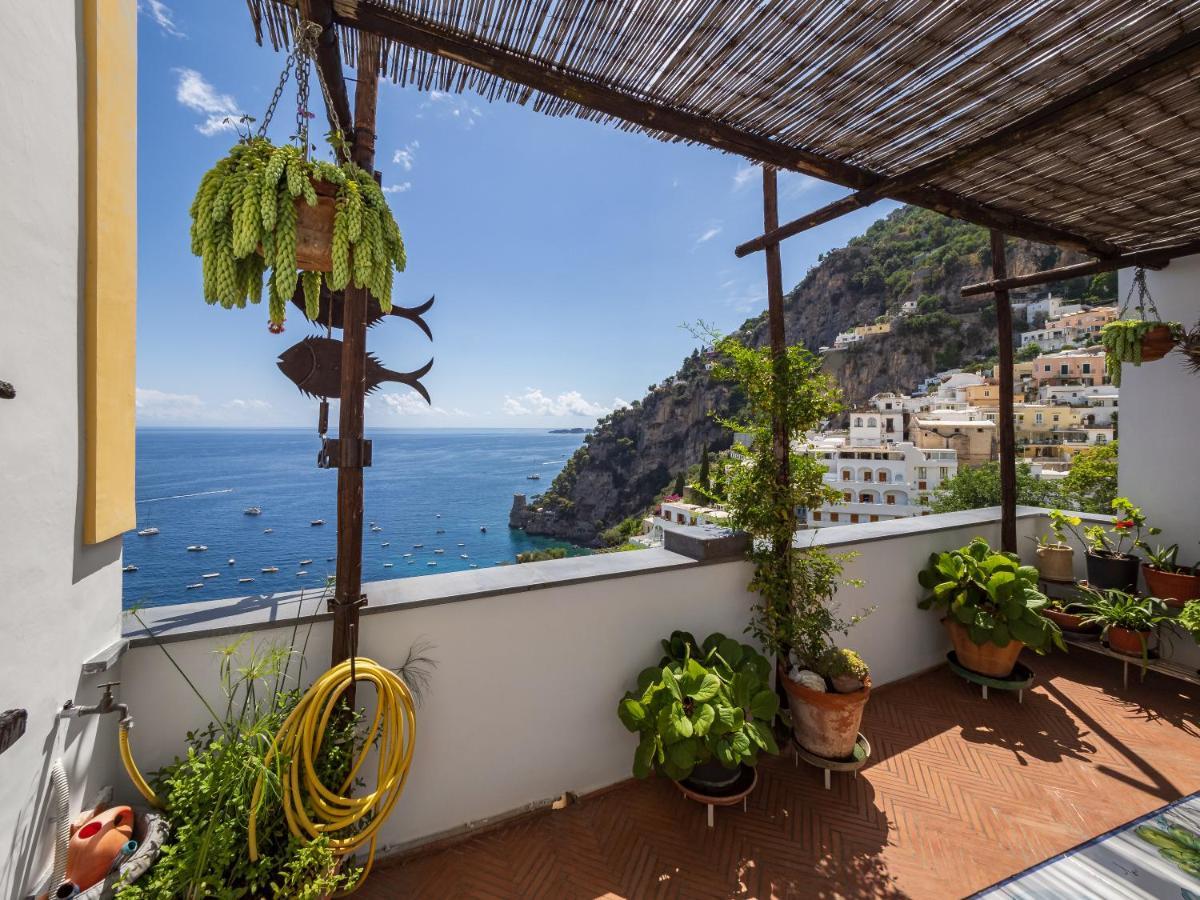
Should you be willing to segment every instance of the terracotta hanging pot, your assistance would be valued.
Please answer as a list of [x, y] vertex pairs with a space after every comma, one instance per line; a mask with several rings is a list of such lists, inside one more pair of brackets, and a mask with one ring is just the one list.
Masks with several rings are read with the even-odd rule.
[[967, 627], [949, 617], [942, 620], [950, 636], [958, 663], [965, 668], [982, 675], [1000, 678], [1005, 678], [1011, 674], [1023, 645], [1020, 641], [1011, 640], [1001, 648], [989, 640], [982, 644], [976, 644], [971, 638]]
[[788, 678], [781, 666], [776, 675], [786, 690], [796, 740], [805, 750], [819, 757], [837, 760], [849, 758], [853, 753], [858, 736], [864, 709], [870, 695], [871, 682], [868, 676], [861, 690], [850, 693], [823, 692], [812, 690]]
[[1142, 362], [1147, 362], [1160, 360], [1175, 347], [1176, 341], [1170, 329], [1167, 325], [1160, 324], [1153, 327], [1144, 334], [1141, 340], [1141, 356]]
[[317, 205], [311, 206], [302, 198], [296, 198], [295, 203], [297, 212], [296, 241], [297, 267], [302, 270], [332, 272], [332, 244], [336, 206], [336, 186], [324, 181], [314, 181], [313, 185], [317, 195]]

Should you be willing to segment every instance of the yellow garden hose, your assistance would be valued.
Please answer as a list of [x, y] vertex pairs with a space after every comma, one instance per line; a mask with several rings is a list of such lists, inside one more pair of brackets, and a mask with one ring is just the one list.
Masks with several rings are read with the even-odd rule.
[[131, 782], [152, 807], [162, 809], [163, 805], [153, 790], [139, 771], [132, 757], [129, 742], [129, 731], [132, 726], [132, 720], [127, 717], [121, 720], [119, 727], [119, 749], [121, 758]]
[[[283, 808], [291, 833], [303, 841], [351, 828], [369, 817], [369, 821], [348, 837], [329, 840], [334, 854], [345, 857], [369, 842], [367, 862], [355, 890], [368, 876], [373, 862], [378, 830], [383, 826], [403, 789], [411, 763], [415, 734], [415, 707], [407, 686], [397, 674], [370, 659], [360, 657], [337, 664], [314, 682], [281, 726], [264, 761], [266, 770], [277, 753], [292, 760], [281, 787]], [[339, 709], [342, 696], [356, 682], [369, 682], [376, 688], [377, 700], [373, 721], [361, 749], [338, 792], [330, 791], [318, 778], [313, 767], [331, 718]], [[348, 794], [364, 762], [377, 743], [378, 762], [374, 791], [356, 798]], [[257, 816], [264, 788], [264, 775], [260, 775], [253, 792], [249, 824], [249, 860], [258, 860]], [[312, 813], [305, 809], [306, 800]]]

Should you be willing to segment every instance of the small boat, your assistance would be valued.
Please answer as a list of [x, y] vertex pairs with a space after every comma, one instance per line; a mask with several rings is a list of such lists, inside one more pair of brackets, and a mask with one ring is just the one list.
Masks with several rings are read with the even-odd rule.
[[159, 529], [156, 527], [149, 527], [140, 530], [137, 532], [138, 536], [151, 536], [159, 534]]
[[310, 564], [314, 561], [311, 559], [304, 559], [299, 562], [299, 566], [305, 566]]
[[370, 528], [371, 532], [380, 532], [384, 529], [378, 525], [372, 524]]
[[465, 542], [458, 542], [456, 546], [463, 547], [465, 546]]
[[527, 480], [540, 480], [540, 474], [535, 473], [526, 476]]
[[265, 528], [263, 534], [268, 534], [273, 533], [273, 528]]
[[470, 559], [469, 558], [468, 554], [464, 553], [459, 555], [461, 559], [468, 559]]
[[264, 573], [276, 573], [280, 570], [275, 566], [262, 567], [261, 572]]
[[385, 568], [389, 568], [393, 567], [394, 564], [390, 562], [387, 562], [383, 564], [384, 569]]
[[198, 589], [204, 587], [203, 583], [196, 583], [185, 586], [188, 591], [189, 590]]
[[307, 576], [309, 573], [305, 570], [301, 570], [296, 573], [297, 578], [298, 577]]
[[321, 526], [325, 525], [325, 521], [326, 520], [322, 519], [311, 520], [310, 525], [314, 527]]
[[478, 564], [472, 563], [470, 564], [470, 568], [477, 568], [479, 567]]
[[390, 546], [390, 542], [381, 542], [381, 547], [385, 548]]
[[403, 553], [403, 557], [411, 557], [414, 555], [410, 552]]
[[444, 534], [446, 529], [440, 528], [439, 527], [436, 531], [437, 534]]
[[328, 562], [334, 562], [337, 558], [332, 556], [331, 557], [327, 557], [326, 560]]
[[242, 577], [238, 579], [238, 583], [250, 583], [254, 581], [254, 577]]
[[134, 572], [138, 571], [138, 566], [130, 564], [123, 567], [122, 571], [126, 573]]
[[228, 565], [232, 566], [236, 563], [236, 559], [232, 557], [228, 559]]
[[441, 518], [442, 516], [441, 512], [434, 515], [437, 518]]
[[258, 516], [262, 514], [262, 509], [257, 506], [252, 506], [244, 509], [244, 515], [251, 516]]
[[436, 567], [438, 562], [434, 561], [429, 561], [428, 563], [427, 561], [427, 566], [432, 567]]
[[444, 554], [444, 549], [440, 548], [438, 548], [433, 551], [436, 554]]
[[483, 534], [487, 532], [487, 528], [486, 526], [482, 526], [481, 525], [480, 530]]
[[408, 563], [408, 565], [413, 565], [417, 561], [413, 560], [409, 560]]
[[190, 545], [186, 548], [188, 552], [202, 552], [208, 549], [206, 545]]
[[374, 528], [378, 524], [374, 521], [370, 521], [372, 522], [369, 522], [370, 527]]
[[413, 547], [415, 549], [421, 549], [425, 546], [422, 544], [414, 544]]
[[215, 572], [213, 573], [207, 573], [202, 575], [202, 579], [206, 580], [215, 578], [220, 577], [220, 572]]

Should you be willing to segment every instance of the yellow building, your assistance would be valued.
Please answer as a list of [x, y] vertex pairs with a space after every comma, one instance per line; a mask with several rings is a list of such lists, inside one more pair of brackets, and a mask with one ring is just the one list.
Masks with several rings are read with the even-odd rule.
[[863, 336], [886, 334], [890, 332], [891, 328], [890, 322], [867, 325], [856, 326], [851, 332], [856, 335]]
[[998, 384], [989, 384], [969, 385], [964, 387], [966, 401], [969, 406], [980, 408], [990, 407], [994, 408], [999, 405], [1000, 395], [1000, 389]]
[[1081, 409], [1065, 405], [1024, 403], [1014, 404], [1014, 428], [1017, 443], [1042, 441], [1054, 431], [1081, 426]]

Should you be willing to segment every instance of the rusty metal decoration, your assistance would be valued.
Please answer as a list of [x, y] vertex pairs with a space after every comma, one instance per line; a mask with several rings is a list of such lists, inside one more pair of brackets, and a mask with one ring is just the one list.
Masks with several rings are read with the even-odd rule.
[[[433, 339], [432, 331], [422, 316], [434, 306], [435, 296], [431, 296], [426, 302], [414, 307], [402, 307], [393, 305], [389, 313], [383, 313], [379, 303], [373, 296], [368, 295], [366, 321], [366, 326], [370, 328], [377, 324], [388, 315], [404, 318], [419, 326], [429, 339]], [[320, 291], [319, 312], [314, 322], [326, 328], [330, 327], [339, 329], [343, 327], [342, 298], [333, 296], [326, 285], [322, 284]], [[292, 297], [292, 304], [302, 311], [306, 309], [302, 286], [298, 286]]]
[[[340, 398], [342, 342], [335, 339], [310, 336], [284, 351], [279, 357], [276, 365], [305, 395], [329, 399]], [[430, 404], [432, 399], [420, 380], [432, 369], [433, 359], [414, 372], [401, 373], [385, 368], [372, 353], [367, 353], [363, 392], [369, 394], [385, 382], [398, 382], [413, 388]]]
[[[10, 383], [5, 381], [0, 381], [0, 399], [15, 399], [16, 394], [14, 386]], [[432, 302], [432, 297], [430, 302]]]

